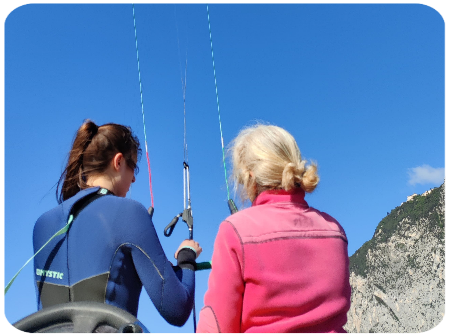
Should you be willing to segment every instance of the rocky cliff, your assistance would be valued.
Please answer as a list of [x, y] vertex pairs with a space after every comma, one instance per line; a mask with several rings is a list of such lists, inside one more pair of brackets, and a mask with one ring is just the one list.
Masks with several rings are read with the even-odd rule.
[[417, 195], [393, 210], [380, 222], [371, 240], [367, 242], [350, 257], [351, 306], [345, 328], [348, 332], [371, 333], [423, 332], [431, 329], [443, 319], [445, 298], [445, 243], [444, 228], [445, 220], [444, 203], [445, 194], [443, 185], [421, 195]]

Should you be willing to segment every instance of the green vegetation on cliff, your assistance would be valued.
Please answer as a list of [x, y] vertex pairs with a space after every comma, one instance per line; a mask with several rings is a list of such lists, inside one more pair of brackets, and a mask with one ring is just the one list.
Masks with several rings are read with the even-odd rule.
[[441, 198], [444, 194], [444, 183], [439, 187], [433, 189], [430, 193], [425, 196], [417, 195], [411, 200], [397, 207], [388, 214], [378, 225], [375, 231], [372, 239], [364, 243], [350, 258], [350, 273], [354, 272], [357, 275], [366, 276], [367, 268], [366, 262], [367, 258], [368, 250], [373, 249], [376, 244], [387, 242], [390, 237], [397, 231], [399, 223], [406, 220], [412, 223], [417, 223], [422, 219], [428, 218], [428, 226], [426, 230], [438, 232], [438, 238], [444, 241], [444, 216], [435, 211], [437, 207], [441, 206]]

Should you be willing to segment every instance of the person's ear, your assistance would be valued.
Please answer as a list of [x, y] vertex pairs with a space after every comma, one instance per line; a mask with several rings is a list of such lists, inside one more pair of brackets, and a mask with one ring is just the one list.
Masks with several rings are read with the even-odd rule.
[[113, 158], [112, 162], [112, 166], [114, 170], [119, 171], [121, 166], [124, 162], [124, 157], [122, 153], [117, 153]]

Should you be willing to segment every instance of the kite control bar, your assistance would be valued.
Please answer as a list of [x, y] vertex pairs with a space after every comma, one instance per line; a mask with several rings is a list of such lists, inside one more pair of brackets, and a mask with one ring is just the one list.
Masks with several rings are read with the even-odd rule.
[[[187, 224], [189, 231], [189, 239], [193, 239], [193, 218], [191, 206], [190, 193], [190, 183], [189, 166], [184, 160], [183, 165], [184, 169], [183, 173], [184, 187], [184, 210], [173, 218], [173, 220], [164, 228], [164, 234], [167, 238], [171, 235], [180, 217], [182, 217], [182, 220]], [[186, 204], [186, 196], [187, 198], [187, 207]], [[186, 193], [186, 188], [187, 190], [187, 196]]]
[[[191, 206], [190, 193], [190, 184], [189, 165], [184, 161], [183, 163], [184, 171], [183, 175], [184, 179], [184, 210], [173, 218], [171, 222], [166, 226], [164, 230], [164, 234], [166, 237], [170, 237], [180, 217], [187, 224], [189, 231], [189, 239], [193, 239], [193, 218]], [[197, 270], [204, 270], [211, 269], [212, 265], [210, 261], [197, 263]], [[228, 201], [228, 206], [231, 213], [232, 214], [239, 212], [233, 200], [229, 198]]]

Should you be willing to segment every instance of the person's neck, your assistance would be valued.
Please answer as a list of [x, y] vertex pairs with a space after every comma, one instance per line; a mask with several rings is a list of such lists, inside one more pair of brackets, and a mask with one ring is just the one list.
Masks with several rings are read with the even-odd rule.
[[93, 177], [88, 179], [86, 183], [89, 187], [97, 187], [104, 188], [108, 190], [113, 193], [114, 193], [114, 188], [112, 179], [108, 176], [109, 177], [104, 176], [100, 176], [98, 177]]

